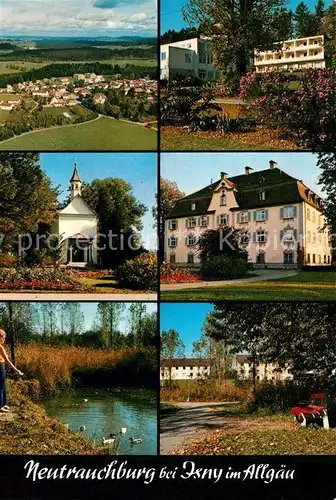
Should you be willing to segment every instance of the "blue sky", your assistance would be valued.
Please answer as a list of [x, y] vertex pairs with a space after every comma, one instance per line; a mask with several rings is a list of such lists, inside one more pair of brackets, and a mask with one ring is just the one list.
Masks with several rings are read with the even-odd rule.
[[192, 343], [200, 338], [202, 332], [202, 328], [207, 314], [214, 309], [213, 304], [205, 303], [162, 303], [160, 306], [160, 331], [174, 329], [178, 331], [185, 345], [185, 357], [192, 357]]
[[[163, 33], [169, 29], [179, 30], [187, 26], [184, 22], [181, 11], [182, 7], [188, 3], [188, 0], [174, 0], [174, 3], [170, 0], [161, 0], [161, 33]], [[289, 7], [294, 10], [300, 2], [302, 0], [290, 0], [286, 5], [288, 9]], [[313, 9], [317, 2], [316, 0], [304, 0], [307, 6], [311, 9]], [[326, 0], [325, 3], [327, 5], [331, 5], [332, 0]]]
[[[91, 328], [96, 315], [98, 303], [94, 302], [90, 303], [81, 303], [81, 308], [84, 314], [85, 318], [85, 329], [89, 329]], [[119, 325], [120, 331], [127, 333], [129, 332], [129, 322], [127, 316], [128, 311], [131, 303], [126, 303], [126, 310], [122, 314], [121, 320]], [[157, 311], [157, 304], [153, 303], [145, 303], [148, 314], [149, 313]]]
[[1, 35], [33, 36], [97, 36], [150, 35], [157, 36], [157, 0], [24, 0], [1, 0], [0, 18], [1, 30]]
[[303, 181], [307, 186], [318, 194], [323, 196], [320, 186], [317, 185], [319, 171], [316, 165], [317, 157], [310, 153], [279, 153], [275, 152], [259, 153], [255, 153], [251, 152], [247, 153], [236, 152], [234, 153], [167, 153], [161, 154], [161, 176], [177, 183], [179, 189], [187, 194], [192, 193], [219, 179], [221, 171], [227, 172], [230, 176], [239, 175], [245, 173], [245, 166], [251, 166], [255, 171], [269, 169], [269, 160], [273, 160], [277, 162], [280, 169], [292, 176]]
[[75, 161], [77, 161], [79, 173], [82, 181], [90, 182], [94, 179], [101, 179], [109, 177], [114, 177], [121, 178], [133, 186], [133, 195], [149, 209], [143, 218], [143, 225], [142, 238], [146, 248], [154, 249], [156, 245], [156, 231], [153, 227], [154, 220], [151, 213], [152, 207], [156, 204], [155, 196], [157, 189], [157, 155], [152, 153], [44, 153], [40, 155], [42, 168], [50, 178], [54, 186], [60, 185], [62, 190], [60, 197], [60, 202], [66, 198], [70, 180], [73, 170]]

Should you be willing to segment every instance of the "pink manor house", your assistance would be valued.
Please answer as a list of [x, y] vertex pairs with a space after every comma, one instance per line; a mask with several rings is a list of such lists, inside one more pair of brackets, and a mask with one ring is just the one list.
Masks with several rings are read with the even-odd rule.
[[229, 226], [246, 230], [249, 236], [246, 243], [249, 261], [254, 267], [265, 268], [296, 268], [300, 259], [306, 266], [327, 266], [331, 264], [331, 246], [327, 221], [323, 213], [321, 198], [299, 180], [282, 171], [274, 161], [270, 161], [267, 169], [259, 171], [247, 167], [242, 175], [231, 177], [223, 171], [219, 180], [179, 200], [165, 222], [165, 261], [174, 264], [199, 264], [197, 243], [201, 234], [208, 229], [217, 229], [222, 226]]

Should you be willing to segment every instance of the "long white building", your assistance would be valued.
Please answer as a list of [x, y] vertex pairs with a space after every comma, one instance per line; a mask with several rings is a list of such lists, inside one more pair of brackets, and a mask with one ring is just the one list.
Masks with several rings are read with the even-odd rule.
[[170, 80], [175, 76], [179, 75], [184, 76], [193, 76], [201, 78], [208, 78], [213, 79], [218, 77], [218, 73], [212, 63], [211, 39], [206, 37], [198, 37], [194, 38], [162, 45], [160, 48], [160, 80], [166, 79]]
[[324, 47], [324, 35], [320, 35], [309, 37], [283, 41], [281, 48], [277, 50], [259, 51], [255, 51], [254, 62], [257, 73], [262, 73], [277, 70], [293, 71], [312, 68], [325, 68]]

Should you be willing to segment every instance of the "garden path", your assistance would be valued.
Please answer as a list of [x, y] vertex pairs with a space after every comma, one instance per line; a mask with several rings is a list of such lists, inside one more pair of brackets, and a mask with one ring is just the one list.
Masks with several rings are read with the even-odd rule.
[[231, 417], [230, 418], [219, 415], [214, 412], [214, 408], [228, 406], [237, 402], [221, 402], [217, 403], [205, 402], [191, 402], [187, 403], [171, 403], [171, 409], [163, 411], [160, 417], [160, 454], [169, 454], [177, 447], [186, 444], [187, 440], [220, 428], [232, 428], [238, 426], [238, 421]]
[[230, 280], [222, 280], [206, 281], [200, 280], [196, 282], [186, 283], [165, 284], [161, 284], [160, 289], [162, 291], [182, 290], [185, 289], [198, 288], [219, 287], [227, 285], [233, 285], [237, 283], [245, 283], [265, 281], [291, 277], [296, 275], [299, 273], [295, 270], [279, 270], [261, 269], [256, 271], [259, 276], [255, 276], [238, 279]]

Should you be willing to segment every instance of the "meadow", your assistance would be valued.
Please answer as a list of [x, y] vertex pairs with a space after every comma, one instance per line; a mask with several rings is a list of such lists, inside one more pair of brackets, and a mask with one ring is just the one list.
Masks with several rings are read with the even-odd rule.
[[[120, 373], [123, 368], [130, 373], [135, 369], [145, 371], [151, 368], [151, 359], [148, 359], [150, 349], [140, 348], [95, 349], [82, 347], [66, 346], [56, 346], [31, 343], [18, 346], [16, 358], [17, 364], [25, 375], [26, 379], [19, 382], [21, 386], [21, 391], [36, 400], [45, 395], [71, 388], [75, 378], [79, 381], [81, 377], [85, 378], [88, 374], [93, 381], [94, 373], [103, 374], [106, 379], [115, 372]], [[132, 385], [136, 386], [140, 379], [134, 378]], [[142, 363], [141, 370], [138, 363]]]
[[0, 145], [0, 150], [29, 150], [33, 151], [50, 150], [77, 151], [94, 150], [156, 150], [157, 144], [157, 132], [140, 125], [129, 122], [125, 122], [103, 117], [99, 118], [82, 124], [59, 127], [40, 131], [35, 131], [4, 141]]
[[160, 401], [168, 403], [173, 402], [184, 402], [188, 400], [191, 402], [227, 402], [248, 400], [251, 394], [251, 384], [242, 385], [242, 386], [235, 385], [234, 380], [226, 380], [224, 381], [211, 379], [211, 380], [206, 379], [197, 381], [193, 380], [187, 381], [173, 381], [174, 387], [161, 387]]

